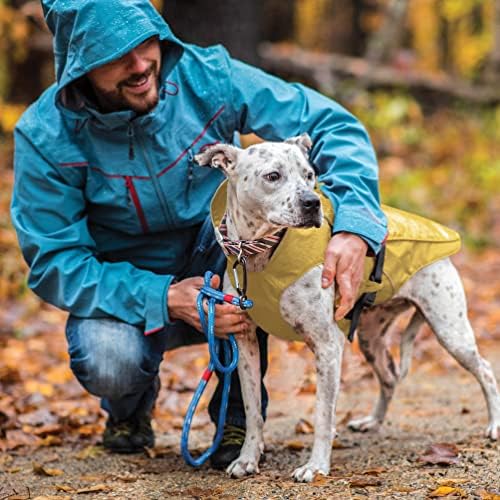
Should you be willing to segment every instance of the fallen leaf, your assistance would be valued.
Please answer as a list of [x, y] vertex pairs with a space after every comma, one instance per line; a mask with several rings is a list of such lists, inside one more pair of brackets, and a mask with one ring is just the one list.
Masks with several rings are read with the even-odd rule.
[[22, 469], [19, 467], [11, 467], [13, 468], [9, 468], [5, 469], [5, 472], [12, 474], [14, 474], [20, 472]]
[[[33, 500], [71, 500], [71, 498], [70, 496], [50, 495], [41, 495], [43, 496], [29, 497]], [[9, 500], [11, 498], [13, 497], [9, 497]]]
[[[71, 500], [71, 498], [70, 496], [50, 495], [45, 495], [41, 496], [38, 496], [33, 498], [33, 500]], [[9, 499], [11, 498], [13, 497], [9, 497]]]
[[99, 484], [90, 487], [82, 488], [76, 490], [77, 495], [78, 494], [82, 494], [100, 492], [107, 492], [111, 491], [111, 488], [103, 484]]
[[139, 479], [138, 476], [128, 475], [118, 475], [113, 477], [114, 480], [123, 481], [121, 482], [130, 483], [135, 482]]
[[62, 440], [59, 436], [49, 435], [42, 439], [38, 445], [38, 446], [43, 447], [58, 446], [62, 445]]
[[485, 490], [481, 490], [477, 492], [480, 496], [481, 500], [500, 500], [500, 493], [497, 493], [489, 492]]
[[449, 486], [440, 486], [432, 492], [429, 495], [430, 498], [442, 497], [450, 495], [458, 495], [462, 497], [463, 497], [467, 496], [464, 490], [463, 489]]
[[295, 450], [301, 450], [305, 448], [305, 444], [301, 441], [297, 440], [290, 440], [286, 442], [285, 445], [288, 449]]
[[378, 467], [374, 468], [368, 469], [362, 472], [363, 475], [377, 476], [382, 473], [386, 472], [388, 470], [384, 467]]
[[54, 389], [53, 385], [47, 383], [43, 383], [36, 380], [27, 380], [24, 384], [24, 388], [27, 393], [32, 394], [38, 393], [46, 397], [50, 397], [54, 395]]
[[295, 432], [298, 434], [310, 434], [314, 432], [314, 428], [312, 424], [307, 420], [301, 418], [297, 423], [295, 427]]
[[57, 485], [56, 483], [55, 487], [56, 491], [61, 491], [65, 492], [72, 493], [76, 491], [75, 488], [72, 487], [67, 485]]
[[345, 449], [352, 448], [352, 445], [346, 444], [335, 438], [332, 443], [332, 449]]
[[456, 445], [448, 443], [438, 443], [432, 445], [425, 451], [423, 455], [418, 458], [418, 461], [425, 464], [442, 465], [451, 465], [460, 463], [458, 457], [459, 451]]
[[18, 417], [19, 422], [26, 425], [34, 426], [42, 426], [52, 424], [57, 424], [58, 420], [57, 416], [52, 413], [46, 408], [40, 408], [38, 410], [23, 414]]
[[31, 446], [36, 445], [40, 442], [40, 438], [37, 437], [30, 434], [26, 434], [21, 430], [10, 430], [6, 431], [6, 435], [5, 442], [7, 449], [15, 449], [21, 446]]
[[84, 475], [80, 477], [80, 480], [89, 482], [106, 481], [109, 479], [110, 475], [108, 474], [90, 474], [88, 475]]
[[32, 464], [33, 468], [33, 472], [38, 475], [45, 476], [53, 477], [54, 476], [58, 476], [64, 474], [63, 470], [58, 469], [46, 468], [46, 467], [42, 465], [37, 463]]
[[163, 457], [172, 452], [172, 448], [170, 447], [159, 447], [151, 448], [145, 447], [146, 454], [152, 459], [159, 458]]
[[103, 454], [104, 452], [103, 448], [98, 446], [88, 446], [79, 452], [75, 455], [77, 459], [81, 460], [85, 460], [89, 458], [95, 458], [98, 456]]

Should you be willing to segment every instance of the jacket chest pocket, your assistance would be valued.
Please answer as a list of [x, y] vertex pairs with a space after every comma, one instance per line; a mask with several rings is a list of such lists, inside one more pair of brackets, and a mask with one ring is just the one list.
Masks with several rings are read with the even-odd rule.
[[87, 179], [85, 194], [88, 202], [89, 222], [128, 234], [136, 234], [147, 232], [148, 227], [142, 206], [141, 200], [133, 178], [129, 176], [117, 175], [106, 175], [99, 172], [93, 172]]

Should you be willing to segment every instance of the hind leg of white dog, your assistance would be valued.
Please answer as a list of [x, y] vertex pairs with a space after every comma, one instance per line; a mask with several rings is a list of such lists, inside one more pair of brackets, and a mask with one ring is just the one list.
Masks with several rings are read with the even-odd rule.
[[349, 429], [356, 432], [365, 432], [379, 429], [384, 419], [390, 402], [393, 396], [396, 385], [399, 379], [398, 369], [386, 345], [385, 334], [397, 315], [409, 307], [405, 301], [389, 303], [366, 311], [361, 319], [358, 331], [359, 345], [365, 357], [372, 367], [379, 382], [379, 395], [371, 414], [361, 418], [350, 420], [348, 424]]
[[410, 291], [412, 298], [420, 309], [434, 331], [439, 342], [456, 360], [478, 380], [486, 400], [489, 416], [489, 422], [486, 434], [491, 440], [497, 440], [500, 435], [500, 396], [496, 380], [490, 364], [479, 354], [473, 330], [467, 317], [467, 312], [465, 294], [457, 271], [450, 261], [446, 259], [435, 263], [420, 271], [414, 277]]

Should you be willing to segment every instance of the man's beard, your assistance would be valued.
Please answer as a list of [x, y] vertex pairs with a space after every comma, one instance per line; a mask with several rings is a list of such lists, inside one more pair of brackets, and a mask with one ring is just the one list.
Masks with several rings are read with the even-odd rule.
[[[118, 83], [115, 90], [106, 90], [94, 85], [94, 90], [98, 99], [99, 104], [107, 111], [116, 111], [131, 110], [139, 114], [145, 114], [152, 110], [158, 103], [159, 99], [158, 70], [156, 62], [152, 62], [150, 67], [145, 72], [133, 74], [126, 79]], [[127, 85], [136, 83], [140, 81], [144, 78], [148, 78], [153, 74], [152, 83], [152, 87], [145, 93], [136, 95], [126, 92]]]

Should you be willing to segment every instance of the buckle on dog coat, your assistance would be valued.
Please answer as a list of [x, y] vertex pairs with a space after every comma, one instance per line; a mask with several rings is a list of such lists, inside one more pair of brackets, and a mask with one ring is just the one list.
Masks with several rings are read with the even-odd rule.
[[[361, 314], [365, 308], [370, 307], [375, 303], [377, 292], [366, 292], [361, 295], [354, 305], [350, 312], [345, 317], [351, 321], [347, 337], [350, 342], [352, 342], [354, 337], [355, 331], [358, 325]], [[378, 283], [382, 283], [383, 270], [385, 259], [385, 243], [384, 243], [375, 258], [374, 267], [370, 275], [369, 280]]]

